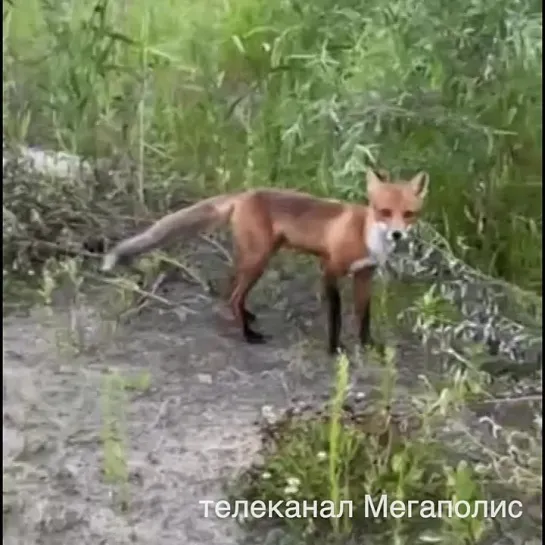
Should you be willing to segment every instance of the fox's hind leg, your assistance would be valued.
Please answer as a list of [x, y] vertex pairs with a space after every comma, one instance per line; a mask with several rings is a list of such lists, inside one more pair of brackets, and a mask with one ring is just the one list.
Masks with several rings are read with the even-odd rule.
[[[245, 307], [243, 311], [246, 321], [251, 324], [257, 320], [257, 316], [246, 308]], [[236, 284], [236, 274], [231, 275], [230, 284], [230, 293], [232, 293]]]
[[266, 336], [255, 330], [250, 326], [252, 314], [245, 309], [245, 300], [249, 292], [263, 273], [265, 263], [256, 263], [255, 268], [245, 267], [240, 267], [237, 271], [235, 286], [232, 293], [229, 301], [234, 317], [241, 326], [244, 339], [249, 343], [254, 344], [261, 344], [266, 342]]
[[246, 309], [244, 309], [244, 313], [245, 319], [249, 322], [247, 323], [252, 323], [256, 321], [257, 319], [256, 315], [250, 311], [249, 311]]
[[266, 342], [267, 337], [250, 326], [253, 314], [246, 310], [246, 301], [247, 295], [262, 275], [269, 260], [271, 252], [263, 252], [258, 255], [254, 254], [251, 259], [247, 256], [244, 256], [237, 265], [234, 287], [229, 302], [235, 318], [242, 327], [242, 331], [244, 338], [248, 343], [255, 344], [262, 344]]
[[244, 339], [250, 344], [261, 344], [266, 342], [267, 336], [253, 329], [250, 324], [255, 315], [246, 309], [246, 301], [247, 295], [262, 275], [272, 254], [277, 250], [272, 231], [265, 218], [261, 219], [262, 214], [255, 210], [249, 209], [244, 211], [247, 217], [255, 218], [250, 226], [241, 221], [233, 221], [233, 234], [236, 252], [235, 279], [232, 292], [229, 301], [234, 317], [241, 326]]

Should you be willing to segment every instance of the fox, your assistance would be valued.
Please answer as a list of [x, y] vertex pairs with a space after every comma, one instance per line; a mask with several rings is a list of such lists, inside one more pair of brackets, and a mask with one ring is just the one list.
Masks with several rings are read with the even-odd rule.
[[246, 301], [252, 288], [263, 274], [272, 256], [282, 248], [317, 257], [320, 264], [324, 298], [327, 308], [327, 350], [332, 355], [345, 349], [340, 341], [341, 329], [341, 302], [339, 282], [343, 277], [352, 277], [354, 313], [358, 323], [358, 338], [362, 347], [381, 347], [371, 335], [371, 302], [372, 280], [377, 267], [382, 267], [400, 242], [408, 238], [421, 213], [428, 192], [429, 176], [425, 171], [419, 172], [409, 180], [389, 180], [370, 167], [366, 174], [367, 204], [322, 198], [292, 189], [257, 188], [210, 197], [166, 215], [139, 234], [120, 242], [104, 254], [101, 271], [111, 271], [117, 264], [166, 244], [176, 237], [196, 235], [200, 232], [210, 232], [228, 224], [232, 234], [234, 254], [234, 271], [228, 304], [244, 341], [250, 344], [264, 344], [271, 338], [254, 327], [257, 316], [246, 308]]

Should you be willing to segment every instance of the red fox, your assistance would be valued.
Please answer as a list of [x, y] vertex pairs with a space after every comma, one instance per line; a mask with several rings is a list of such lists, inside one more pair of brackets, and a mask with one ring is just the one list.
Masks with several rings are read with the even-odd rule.
[[347, 275], [353, 275], [355, 313], [359, 323], [359, 340], [363, 346], [375, 344], [370, 334], [371, 310], [370, 305], [371, 283], [375, 267], [383, 263], [398, 241], [406, 238], [422, 207], [428, 190], [429, 178], [427, 172], [420, 172], [408, 181], [385, 182], [372, 169], [367, 171], [367, 192], [369, 205], [353, 204], [335, 200], [322, 199], [292, 190], [263, 188], [212, 197], [163, 217], [142, 233], [120, 242], [104, 256], [102, 271], [108, 271], [125, 258], [146, 252], [166, 243], [175, 236], [188, 235], [203, 230], [209, 231], [229, 223], [232, 231], [235, 254], [234, 280], [229, 305], [246, 342], [253, 344], [265, 343], [268, 337], [252, 328], [256, 316], [246, 309], [246, 297], [263, 273], [272, 255], [282, 247], [317, 256], [320, 260], [328, 312], [328, 352], [334, 354], [342, 347], [339, 342], [341, 327], [341, 302], [337, 279]]

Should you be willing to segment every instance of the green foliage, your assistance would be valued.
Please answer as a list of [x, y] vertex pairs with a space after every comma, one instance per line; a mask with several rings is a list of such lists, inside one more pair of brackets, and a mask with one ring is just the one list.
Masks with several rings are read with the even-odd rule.
[[[364, 198], [364, 172], [369, 165], [381, 165], [400, 177], [424, 168], [432, 178], [427, 217], [461, 259], [484, 272], [541, 294], [542, 12], [536, 0], [382, 1], [218, 0], [199, 2], [164, 0], [64, 0], [29, 0], [3, 3], [3, 132], [6, 142], [56, 148], [93, 159], [127, 159], [131, 174], [122, 180], [34, 181], [20, 176], [4, 181], [4, 262], [45, 283], [41, 294], [48, 304], [61, 272], [80, 290], [75, 261], [59, 271], [38, 271], [63, 237], [79, 242], [78, 233], [97, 233], [105, 224], [142, 205], [159, 215], [171, 206], [174, 193], [199, 194], [263, 185], [295, 187], [320, 195], [350, 199]], [[454, 409], [459, 397], [483, 393], [462, 371], [430, 399], [419, 400], [421, 426], [411, 438], [397, 428], [389, 413], [397, 372], [387, 360], [380, 402], [369, 418], [354, 418], [343, 410], [349, 363], [341, 359], [331, 409], [319, 418], [283, 420], [258, 472], [240, 477], [238, 498], [352, 501], [358, 514], [366, 494], [401, 499], [447, 499], [473, 501], [484, 497], [487, 478], [541, 496], [541, 431], [519, 448], [500, 456], [479, 445], [489, 458], [478, 470], [449, 459], [433, 424]], [[487, 528], [482, 518], [442, 519], [433, 530], [413, 527], [411, 519], [373, 525], [357, 516], [353, 519], [289, 519], [303, 534], [345, 536], [359, 529], [388, 532], [395, 544], [408, 532], [428, 542], [474, 543]], [[113, 372], [104, 379], [104, 477], [121, 486], [121, 507], [128, 506], [125, 414], [126, 390], [146, 388], [147, 380], [130, 382]], [[417, 318], [426, 324], [451, 320], [452, 309], [428, 290], [417, 300]], [[130, 280], [118, 284], [116, 306], [126, 307], [138, 292], [137, 282]], [[401, 298], [381, 298], [384, 312], [400, 311]], [[192, 183], [180, 187], [178, 173]], [[69, 333], [81, 330], [75, 318]]]
[[205, 3], [138, 0], [134, 2], [30, 0], [4, 6], [4, 102], [10, 112], [4, 115], [5, 136], [68, 150], [91, 157], [119, 154], [133, 158], [140, 182], [136, 197], [161, 210], [169, 182], [146, 182], [148, 173], [185, 173], [198, 193], [262, 184], [297, 187], [319, 194], [354, 199], [364, 197], [363, 173], [368, 164], [378, 163], [402, 174], [425, 168], [433, 180], [427, 216], [461, 257], [484, 271], [541, 292], [541, 5], [533, 0], [469, 0], [448, 4], [434, 0], [359, 3], [351, 0], [322, 0], [315, 2], [249, 0]]
[[[419, 411], [400, 418], [391, 413], [392, 390], [386, 385], [381, 386], [381, 397], [365, 411], [346, 409], [348, 361], [345, 355], [337, 361], [337, 377], [331, 402], [324, 412], [301, 414], [288, 413], [265, 425], [263, 449], [260, 454], [262, 461], [240, 475], [229, 490], [233, 505], [236, 500], [260, 501], [270, 505], [280, 502], [280, 511], [286, 511], [286, 517], [276, 521], [288, 526], [293, 533], [314, 543], [318, 537], [326, 544], [344, 536], [357, 539], [377, 533], [386, 538], [386, 542], [404, 543], [429, 541], [460, 543], [478, 543], [487, 529], [484, 511], [473, 517], [450, 515], [438, 516], [438, 501], [467, 502], [473, 512], [478, 502], [490, 497], [486, 483], [492, 472], [479, 474], [463, 460], [457, 461], [452, 456], [451, 444], [442, 440], [439, 431], [457, 411], [464, 397], [460, 393], [460, 377], [435, 396], [418, 396]], [[302, 506], [314, 503], [325, 508], [330, 501], [335, 506], [334, 513], [341, 514], [340, 502], [352, 502], [352, 514], [345, 508], [339, 519], [329, 516], [303, 515]], [[388, 503], [399, 500], [407, 507], [409, 501], [419, 502], [410, 516], [396, 518], [380, 510], [381, 500], [385, 495]], [[299, 502], [301, 516], [289, 518], [286, 510], [289, 500]], [[392, 353], [388, 359], [389, 376], [395, 375]], [[259, 519], [249, 515], [249, 527], [259, 527]], [[373, 517], [373, 509], [380, 514]]]

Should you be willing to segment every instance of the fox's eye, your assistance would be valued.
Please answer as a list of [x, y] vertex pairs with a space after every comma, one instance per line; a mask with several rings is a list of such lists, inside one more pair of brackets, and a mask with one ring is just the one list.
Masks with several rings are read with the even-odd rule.
[[389, 217], [392, 215], [392, 211], [389, 209], [380, 209], [379, 212], [382, 217]]
[[411, 219], [415, 216], [415, 212], [414, 211], [406, 210], [408, 211], [404, 211], [403, 216], [406, 219]]

